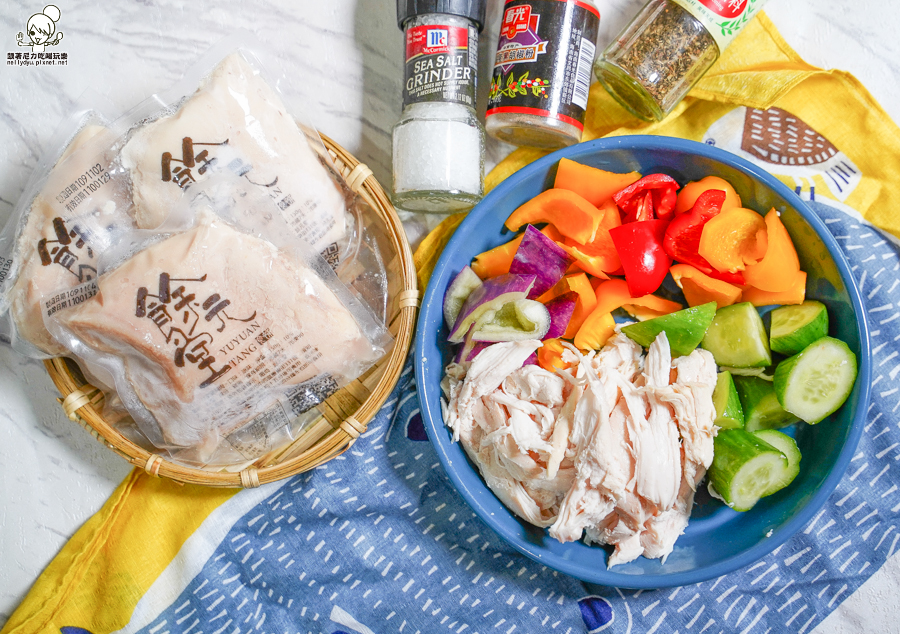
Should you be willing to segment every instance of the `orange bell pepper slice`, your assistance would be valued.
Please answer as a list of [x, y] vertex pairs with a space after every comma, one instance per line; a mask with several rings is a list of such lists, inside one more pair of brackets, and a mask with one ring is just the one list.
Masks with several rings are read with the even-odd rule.
[[806, 272], [799, 270], [792, 280], [790, 286], [787, 290], [778, 292], [772, 292], [763, 290], [750, 286], [746, 286], [742, 288], [742, 301], [749, 301], [755, 306], [801, 304], [805, 299], [806, 282], [807, 276]]
[[744, 270], [748, 265], [755, 264], [764, 257], [767, 249], [767, 229], [764, 217], [752, 210], [738, 207], [723, 211], [706, 222], [703, 228], [698, 251], [700, 255], [716, 270], [733, 273]]
[[565, 189], [577, 193], [592, 204], [598, 207], [618, 191], [639, 180], [641, 176], [637, 171], [624, 174], [609, 172], [562, 158], [558, 165], [554, 188]]
[[558, 296], [568, 292], [576, 292], [578, 296], [575, 308], [563, 338], [569, 339], [573, 338], [588, 315], [594, 310], [597, 300], [593, 287], [585, 273], [577, 273], [572, 275], [567, 275], [551, 289], [539, 297], [537, 301], [545, 303]]
[[[508, 273], [517, 250], [524, 236], [524, 233], [510, 241], [476, 256], [471, 266], [474, 272], [483, 280]], [[551, 225], [547, 225], [540, 231], [553, 241], [560, 242], [566, 238]]]
[[737, 207], [742, 207], [742, 203], [740, 197], [736, 192], [730, 183], [719, 177], [713, 176], [707, 176], [698, 181], [692, 181], [685, 185], [678, 193], [675, 209], [676, 215], [690, 210], [694, 205], [698, 197], [705, 191], [713, 189], [724, 191], [726, 195], [725, 200], [722, 206], [722, 211]]
[[689, 306], [693, 307], [714, 301], [718, 309], [736, 303], [741, 299], [742, 293], [741, 288], [709, 276], [689, 264], [676, 264], [670, 268], [670, 273], [678, 286], [682, 289]]
[[603, 279], [610, 278], [607, 274], [618, 270], [621, 266], [620, 258], [608, 230], [621, 225], [621, 220], [618, 208], [611, 198], [599, 208], [603, 216], [593, 241], [583, 245], [569, 238], [564, 240], [560, 246], [568, 252], [575, 260], [580, 269], [596, 277]]
[[585, 321], [581, 328], [578, 331], [574, 339], [574, 345], [581, 350], [599, 350], [613, 335], [615, 331], [615, 321], [613, 315], [609, 312], [603, 313], [595, 310]]
[[540, 231], [545, 235], [552, 240], [558, 243], [562, 243], [565, 239], [565, 237], [552, 224], [548, 224]]
[[474, 272], [483, 280], [508, 273], [515, 254], [525, 234], [523, 234], [508, 242], [475, 256], [471, 266]]
[[744, 271], [744, 278], [747, 284], [761, 290], [772, 292], [780, 292], [789, 290], [800, 268], [798, 256], [789, 234], [783, 224], [777, 211], [773, 208], [765, 216], [768, 246], [764, 257], [757, 264], [748, 266]]
[[567, 369], [571, 364], [562, 361], [561, 356], [564, 349], [560, 339], [556, 338], [543, 340], [543, 346], [537, 350], [538, 365], [544, 369], [553, 372], [557, 369]]
[[549, 223], [555, 226], [561, 234], [583, 244], [592, 241], [603, 218], [603, 212], [579, 195], [566, 189], [549, 189], [536, 196], [516, 209], [506, 220], [505, 226], [512, 231], [516, 231], [526, 224]]
[[615, 310], [626, 305], [640, 307], [650, 312], [644, 313], [654, 316], [671, 313], [682, 309], [681, 304], [650, 294], [635, 298], [629, 293], [628, 286], [624, 279], [611, 279], [600, 284], [596, 290], [597, 303], [593, 311], [584, 321], [577, 333], [574, 342], [577, 348], [584, 350], [600, 349], [614, 333], [615, 322], [611, 313]]

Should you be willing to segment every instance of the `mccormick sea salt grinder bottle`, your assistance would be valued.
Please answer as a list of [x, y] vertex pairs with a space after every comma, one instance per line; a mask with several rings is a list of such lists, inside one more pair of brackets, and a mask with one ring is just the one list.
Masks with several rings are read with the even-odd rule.
[[595, 73], [608, 92], [624, 107], [637, 117], [650, 121], [658, 121], [667, 116], [709, 69], [728, 45], [768, 0], [650, 0], [630, 23], [606, 49], [595, 65]]
[[581, 139], [586, 111], [600, 17], [592, 0], [506, 0], [502, 19], [486, 117], [486, 131], [492, 136], [511, 144], [554, 149], [578, 143]]
[[484, 130], [476, 115], [476, 82], [478, 55], [478, 34], [484, 22], [485, 0], [397, 0], [398, 23], [405, 33], [405, 70], [402, 116], [393, 129], [393, 202], [396, 207], [409, 211], [445, 213], [467, 210], [480, 201], [484, 192]]

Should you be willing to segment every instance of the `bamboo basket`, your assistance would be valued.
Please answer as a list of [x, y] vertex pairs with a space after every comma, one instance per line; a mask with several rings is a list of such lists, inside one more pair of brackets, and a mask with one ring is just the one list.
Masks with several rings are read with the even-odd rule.
[[382, 222], [393, 252], [383, 254], [388, 275], [388, 327], [395, 340], [389, 352], [363, 375], [330, 397], [319, 406], [323, 414], [290, 444], [271, 452], [238, 471], [214, 471], [183, 466], [143, 449], [124, 436], [100, 414], [104, 397], [102, 391], [87, 383], [76, 364], [68, 358], [56, 358], [44, 361], [49, 374], [61, 394], [60, 402], [66, 415], [77, 422], [108, 448], [149, 474], [182, 483], [231, 488], [237, 487], [252, 488], [310, 470], [341, 454], [365, 431], [368, 423], [380, 409], [398, 380], [411, 344], [419, 295], [413, 258], [401, 223], [388, 197], [367, 166], [361, 163], [330, 138], [321, 135], [327, 150], [350, 189], [361, 196]]

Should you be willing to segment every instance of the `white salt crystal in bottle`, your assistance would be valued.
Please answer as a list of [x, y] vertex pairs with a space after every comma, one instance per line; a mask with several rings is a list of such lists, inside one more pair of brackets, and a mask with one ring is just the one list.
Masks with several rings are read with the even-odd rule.
[[396, 207], [410, 211], [446, 213], [468, 210], [483, 197], [484, 130], [475, 113], [478, 35], [484, 21], [485, 0], [398, 0], [398, 21], [405, 34], [405, 75], [402, 116], [393, 129], [393, 202]]

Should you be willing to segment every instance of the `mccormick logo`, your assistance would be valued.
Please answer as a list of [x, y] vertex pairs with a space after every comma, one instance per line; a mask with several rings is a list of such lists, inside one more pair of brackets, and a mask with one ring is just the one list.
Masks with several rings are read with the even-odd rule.
[[51, 52], [44, 50], [48, 47], [57, 46], [63, 38], [63, 33], [57, 30], [56, 23], [60, 21], [61, 14], [59, 9], [54, 5], [46, 5], [41, 13], [34, 14], [27, 20], [25, 32], [18, 32], [16, 38], [17, 46], [30, 49], [30, 52], [7, 52], [7, 65], [18, 66], [40, 66], [53, 65], [62, 66], [67, 65], [68, 57], [67, 53]]
[[426, 46], [429, 48], [444, 47], [448, 46], [448, 30], [444, 29], [429, 29], [427, 32], [427, 41]]

